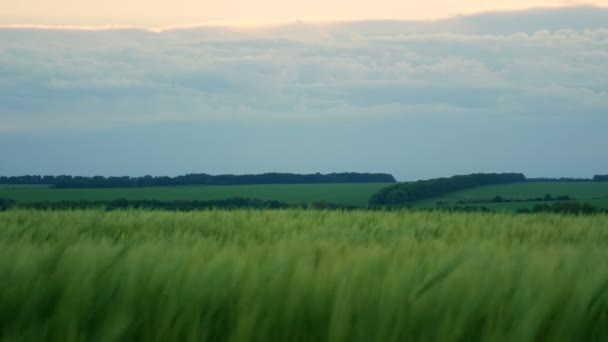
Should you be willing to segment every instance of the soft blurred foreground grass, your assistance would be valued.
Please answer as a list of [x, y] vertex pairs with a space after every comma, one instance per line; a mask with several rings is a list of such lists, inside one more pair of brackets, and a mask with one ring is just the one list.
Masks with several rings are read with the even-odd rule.
[[52, 212], [18, 211], [0, 212], [0, 339], [4, 341], [462, 341], [606, 341], [608, 337], [608, 216], [575, 217], [520, 215], [455, 214], [424, 212], [335, 212], [290, 211], [213, 211], [189, 213], [138, 211], [111, 212], [95, 211]]

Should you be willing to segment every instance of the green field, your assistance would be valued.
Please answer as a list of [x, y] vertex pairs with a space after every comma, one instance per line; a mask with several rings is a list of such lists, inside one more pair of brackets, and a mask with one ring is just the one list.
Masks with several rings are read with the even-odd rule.
[[[391, 184], [373, 183], [364, 184], [310, 184], [223, 186], [197, 186], [99, 189], [50, 189], [46, 186], [26, 185], [0, 185], [0, 197], [24, 202], [75, 200], [112, 200], [120, 198], [131, 200], [158, 200], [163, 201], [186, 200], [212, 200], [236, 197], [258, 198], [265, 200], [275, 200], [291, 204], [299, 204], [320, 201], [348, 205], [365, 206], [372, 194]], [[542, 197], [549, 193], [554, 197], [566, 195], [580, 202], [588, 202], [599, 208], [608, 209], [608, 182], [546, 183], [534, 183], [530, 182], [477, 187], [447, 194], [443, 196], [415, 202], [414, 208], [434, 208], [438, 201], [447, 202], [454, 206], [457, 200], [488, 200], [500, 195], [503, 199], [525, 199]], [[521, 208], [531, 208], [540, 203], [550, 204], [555, 202], [532, 202], [491, 203], [469, 204], [476, 206], [483, 206], [496, 211], [513, 212]]]
[[587, 216], [476, 214], [453, 214], [433, 212], [354, 212], [286, 210], [282, 211], [209, 211], [185, 213], [134, 211], [72, 211], [68, 212], [12, 211], [0, 213], [0, 340], [6, 341], [470, 341], [605, 341], [608, 337], [608, 216]]
[[[608, 182], [577, 182], [573, 183], [557, 182], [549, 183], [537, 182], [539, 183], [532, 182], [528, 183], [520, 183], [485, 186], [477, 187], [455, 192], [442, 196], [416, 202], [414, 207], [423, 208], [435, 207], [438, 201], [450, 202], [452, 204], [459, 200], [487, 200], [499, 196], [505, 199], [525, 199], [543, 197], [547, 194], [551, 194], [554, 197], [566, 195], [580, 202], [588, 202], [600, 208], [608, 208]], [[551, 202], [517, 202], [515, 203], [493, 203], [473, 204], [487, 207], [494, 210], [514, 211], [520, 208], [530, 208], [539, 203], [553, 203]]]
[[238, 197], [257, 198], [267, 200], [275, 200], [292, 204], [310, 203], [314, 201], [321, 201], [349, 205], [366, 205], [370, 196], [375, 192], [390, 184], [376, 183], [366, 183], [362, 184], [321, 184], [269, 185], [221, 186], [194, 186], [172, 187], [126, 188], [96, 189], [50, 189], [45, 186], [17, 185], [0, 185], [0, 198], [5, 198], [23, 202], [73, 200], [112, 200], [120, 198], [131, 200], [159, 200], [163, 201], [186, 200], [211, 200]]

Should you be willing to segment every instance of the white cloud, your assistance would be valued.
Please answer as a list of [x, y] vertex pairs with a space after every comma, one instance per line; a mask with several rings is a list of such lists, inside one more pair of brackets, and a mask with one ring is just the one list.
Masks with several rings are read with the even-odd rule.
[[602, 116], [608, 108], [608, 69], [605, 64], [608, 51], [608, 29], [570, 29], [502, 34], [454, 32], [417, 32], [410, 22], [408, 29], [389, 31], [394, 22], [292, 27], [267, 31], [238, 32], [216, 28], [178, 30], [156, 33], [138, 30], [64, 31], [0, 29], [0, 122], [7, 127], [24, 130], [45, 126], [50, 128], [112, 125], [118, 123], [158, 120], [273, 119], [331, 119], [455, 115], [516, 115], [543, 119], [556, 116]]

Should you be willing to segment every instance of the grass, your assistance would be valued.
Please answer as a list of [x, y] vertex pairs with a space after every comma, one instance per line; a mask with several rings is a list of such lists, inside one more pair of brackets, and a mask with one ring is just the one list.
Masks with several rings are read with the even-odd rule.
[[284, 211], [212, 211], [185, 213], [138, 211], [79, 211], [59, 212], [13, 211], [0, 213], [0, 341], [440, 341], [605, 341], [608, 337], [608, 268], [604, 266], [608, 255], [608, 216], [573, 217], [552, 215], [454, 214], [431, 212], [331, 212], [288, 210]]
[[[163, 201], [184, 200], [211, 200], [238, 197], [258, 198], [265, 200], [275, 200], [292, 204], [312, 203], [314, 200], [347, 205], [365, 206], [373, 193], [391, 184], [373, 183], [363, 184], [305, 184], [271, 185], [221, 186], [198, 186], [96, 189], [50, 189], [46, 186], [28, 185], [0, 185], [0, 197], [24, 202], [74, 200], [112, 200], [120, 198], [131, 200], [159, 200]], [[565, 195], [582, 202], [587, 202], [599, 208], [608, 209], [608, 182], [540, 183], [531, 182], [477, 187], [448, 194], [443, 196], [420, 201], [414, 203], [414, 208], [434, 208], [438, 201], [448, 202], [454, 205], [457, 200], [487, 200], [499, 196], [505, 199], [527, 199], [541, 197], [550, 194], [555, 197]], [[522, 208], [530, 209], [542, 202], [528, 201], [529, 202], [482, 203], [469, 205], [482, 206], [498, 212], [512, 212]]]
[[[434, 207], [438, 201], [446, 201], [452, 203], [459, 200], [485, 200], [500, 196], [505, 199], [526, 199], [542, 197], [549, 193], [554, 197], [565, 195], [582, 202], [588, 202], [600, 208], [608, 208], [608, 182], [580, 182], [566, 183], [554, 182], [550, 183], [538, 182], [532, 182], [528, 183], [522, 183], [495, 185], [478, 187], [455, 192], [439, 197], [416, 202], [415, 207], [424, 208]], [[518, 203], [493, 203], [473, 204], [485, 206], [491, 209], [497, 210], [514, 211], [519, 208], [530, 208], [540, 202], [520, 202]]]
[[267, 200], [276, 200], [292, 204], [310, 203], [314, 201], [322, 201], [350, 205], [365, 205], [372, 194], [389, 184], [377, 183], [364, 183], [362, 184], [314, 184], [223, 186], [198, 186], [130, 188], [92, 189], [50, 189], [45, 186], [11, 185], [0, 186], [0, 197], [15, 200], [21, 202], [75, 200], [113, 200], [119, 198], [125, 198], [129, 200], [160, 200], [164, 201], [181, 200], [210, 200], [240, 197], [257, 198]]

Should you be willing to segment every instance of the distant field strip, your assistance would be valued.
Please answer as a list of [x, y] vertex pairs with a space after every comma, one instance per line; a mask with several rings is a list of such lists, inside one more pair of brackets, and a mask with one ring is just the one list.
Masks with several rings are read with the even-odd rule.
[[94, 189], [50, 189], [45, 186], [7, 185], [0, 186], [0, 198], [5, 198], [23, 202], [72, 200], [112, 200], [120, 198], [131, 200], [160, 200], [164, 201], [185, 200], [211, 200], [238, 197], [257, 198], [267, 200], [275, 200], [292, 204], [310, 203], [314, 201], [322, 201], [350, 205], [366, 205], [371, 195], [380, 189], [389, 185], [384, 183], [358, 183], [356, 184], [310, 184], [276, 185], [217, 186], [191, 186], [169, 187], [129, 188]]
[[[468, 189], [447, 194], [443, 196], [415, 202], [415, 207], [434, 207], [438, 201], [445, 201], [453, 203], [459, 200], [476, 200], [491, 199], [496, 196], [500, 196], [504, 199], [518, 199], [543, 198], [547, 193], [554, 197], [565, 195], [582, 202], [588, 202], [596, 206], [603, 208], [608, 208], [608, 182], [576, 182], [572, 183], [552, 182], [548, 183], [542, 182], [530, 182], [528, 183], [520, 183], [484, 186]], [[479, 204], [487, 207], [491, 209], [498, 209], [515, 210], [519, 208], [528, 208], [540, 202], [519, 202], [517, 203], [487, 203]]]
[[431, 212], [246, 211], [177, 213], [138, 211], [74, 211], [66, 212], [16, 211], [0, 212], [0, 341], [358, 341], [362, 342], [421, 341], [604, 341], [608, 340], [608, 266], [608, 216], [587, 216], [476, 214], [454, 214]]

